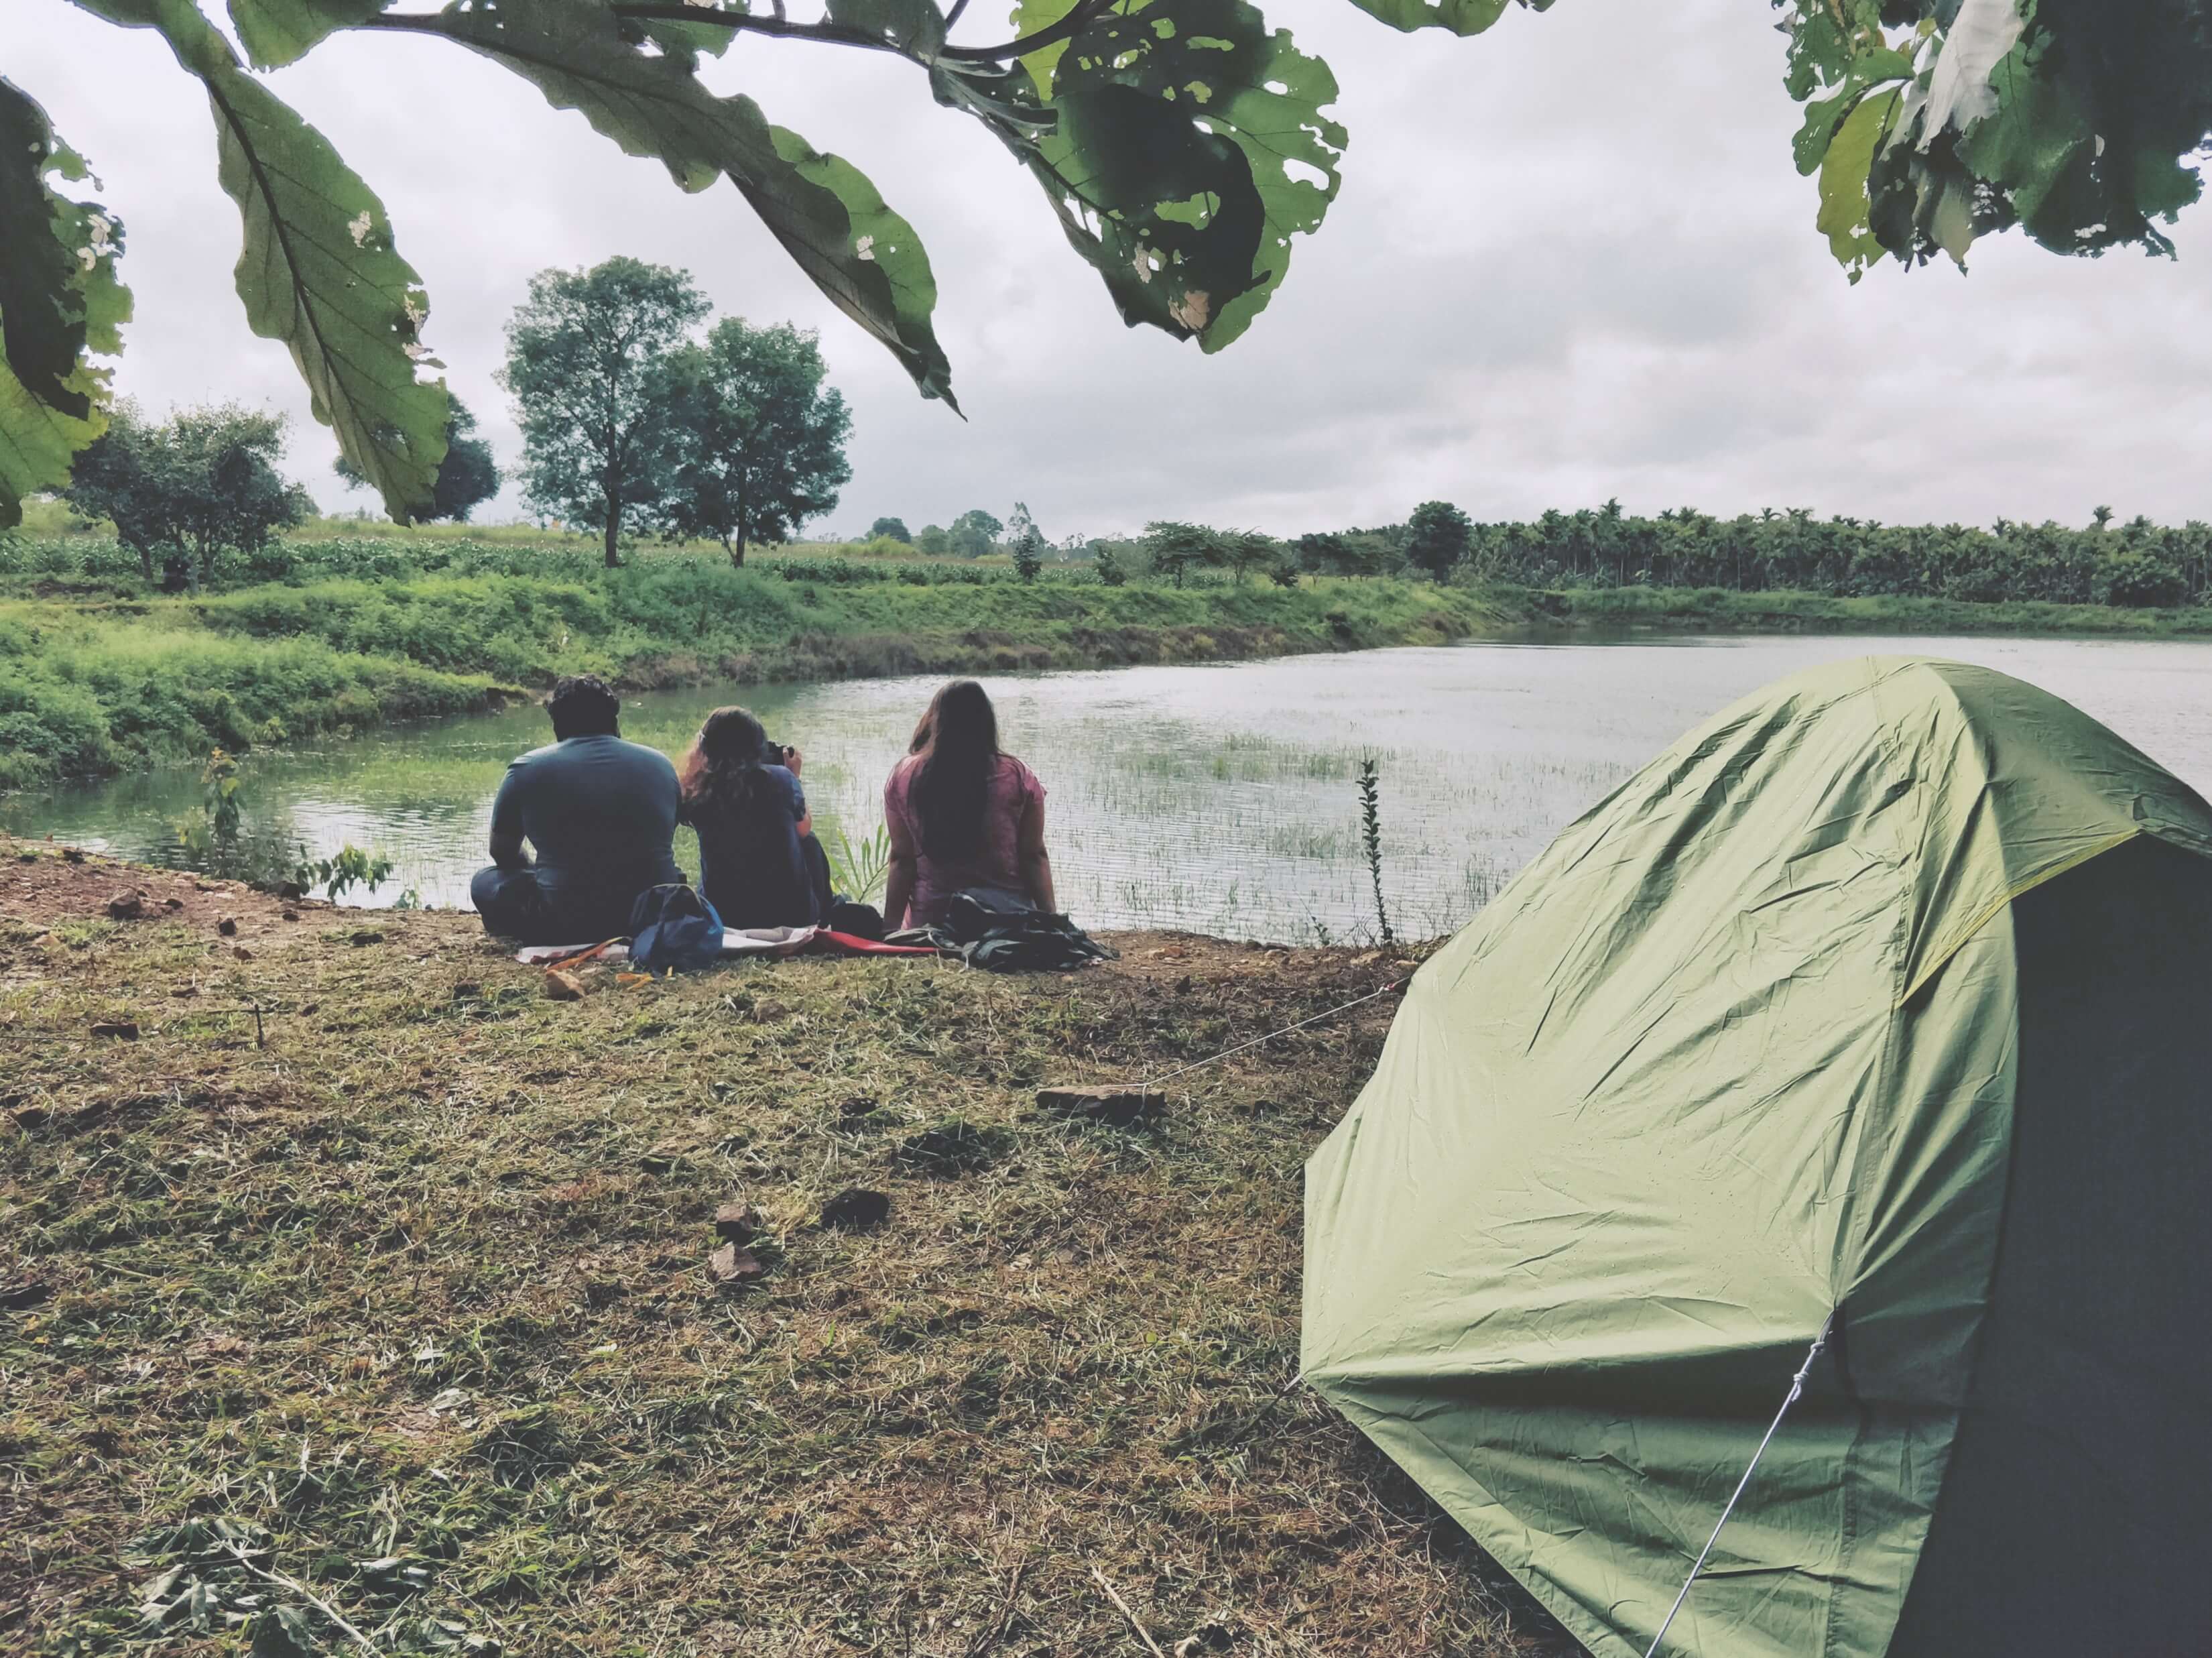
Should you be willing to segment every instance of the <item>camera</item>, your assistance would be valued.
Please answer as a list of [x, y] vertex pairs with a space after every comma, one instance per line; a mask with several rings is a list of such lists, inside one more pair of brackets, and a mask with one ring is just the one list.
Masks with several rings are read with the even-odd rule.
[[787, 765], [791, 751], [789, 747], [772, 739], [763, 741], [761, 760], [761, 764], [781, 766]]

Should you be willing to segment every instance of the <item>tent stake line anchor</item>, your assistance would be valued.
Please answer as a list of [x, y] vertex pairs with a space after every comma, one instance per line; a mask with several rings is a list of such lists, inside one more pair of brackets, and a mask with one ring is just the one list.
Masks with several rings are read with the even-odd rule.
[[1800, 1399], [1813, 1366], [1829, 1338], [1836, 1314], [1832, 1310], [1823, 1322], [1774, 1417], [1728, 1502], [1705, 1545], [1700, 1551], [1673, 1605], [1646, 1652], [1645, 1658], [1655, 1658], [1736, 1505], [1749, 1484], [1757, 1466], [1791, 1406]]

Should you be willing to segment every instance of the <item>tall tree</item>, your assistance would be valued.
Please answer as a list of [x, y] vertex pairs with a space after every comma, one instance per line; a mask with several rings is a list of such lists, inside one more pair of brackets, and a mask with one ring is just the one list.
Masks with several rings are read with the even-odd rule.
[[1183, 587], [1188, 571], [1194, 567], [1218, 566], [1226, 560], [1223, 535], [1208, 527], [1170, 521], [1155, 521], [1146, 525], [1142, 539], [1152, 573], [1168, 576], [1176, 588]]
[[[489, 442], [476, 436], [477, 419], [457, 394], [450, 394], [445, 454], [437, 471], [431, 503], [416, 515], [425, 521], [446, 520], [465, 522], [473, 509], [498, 493], [503, 480]], [[356, 488], [370, 487], [369, 481], [342, 452], [333, 467], [339, 477]]]
[[918, 534], [915, 541], [916, 550], [927, 555], [944, 556], [951, 552], [951, 540], [949, 533], [944, 527], [929, 523]]
[[844, 453], [852, 422], [841, 393], [828, 385], [816, 333], [784, 325], [756, 327], [738, 318], [726, 318], [714, 326], [704, 344], [683, 347], [668, 360], [668, 434], [673, 454], [656, 519], [679, 538], [704, 537], [720, 542], [735, 564], [742, 568], [747, 545], [782, 543], [798, 525], [836, 506], [839, 490], [852, 475]]
[[1012, 566], [1019, 580], [1026, 583], [1034, 582], [1041, 572], [1047, 542], [1025, 503], [1018, 501], [1007, 529]]
[[892, 539], [911, 546], [914, 539], [902, 519], [896, 516], [882, 516], [874, 521], [868, 533], [870, 539]]
[[107, 430], [79, 458], [66, 497], [78, 513], [113, 521], [119, 539], [138, 554], [144, 579], [154, 581], [157, 559], [167, 585], [200, 587], [213, 580], [222, 552], [254, 553], [268, 545], [278, 529], [300, 521], [312, 507], [306, 492], [278, 472], [288, 427], [283, 417], [230, 405], [180, 410], [161, 424], [151, 424], [127, 402], [114, 409]]
[[951, 550], [969, 558], [981, 558], [989, 553], [1005, 527], [998, 518], [982, 509], [973, 509], [963, 513], [951, 525], [949, 533]]
[[1220, 537], [1221, 561], [1231, 570], [1234, 580], [1241, 585], [1249, 570], [1273, 564], [1279, 558], [1279, 545], [1273, 538], [1259, 531], [1227, 532]]
[[499, 381], [514, 398], [524, 438], [524, 492], [533, 509], [602, 527], [605, 565], [617, 566], [619, 533], [647, 522], [659, 509], [674, 438], [669, 418], [671, 357], [708, 314], [711, 307], [687, 273], [618, 256], [587, 271], [539, 271], [507, 327], [507, 357]]
[[1408, 561], [1441, 582], [1466, 556], [1472, 544], [1473, 526], [1466, 512], [1451, 503], [1433, 500], [1417, 506], [1408, 521], [1409, 539], [1407, 551]]

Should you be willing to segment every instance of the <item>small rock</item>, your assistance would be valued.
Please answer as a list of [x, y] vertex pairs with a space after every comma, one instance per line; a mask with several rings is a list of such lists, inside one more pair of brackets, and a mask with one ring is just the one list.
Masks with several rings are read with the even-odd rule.
[[557, 968], [548, 970], [544, 976], [544, 993], [547, 998], [557, 1001], [574, 1001], [581, 999], [585, 993], [583, 984], [574, 975]]
[[1164, 1106], [1164, 1096], [1155, 1092], [1109, 1088], [1060, 1088], [1040, 1090], [1036, 1099], [1039, 1108], [1053, 1115], [1102, 1122], [1116, 1127], [1127, 1127], [1158, 1119]]
[[58, 942], [51, 930], [40, 934], [30, 941], [32, 947], [43, 949], [53, 948]]
[[74, 864], [83, 863], [86, 856], [82, 850], [74, 847], [64, 847], [62, 853], [64, 861]]
[[871, 1097], [864, 1095], [853, 1095], [841, 1101], [839, 1108], [841, 1117], [850, 1119], [866, 1116], [874, 1110], [876, 1102]]
[[228, 937], [235, 936], [238, 931], [239, 924], [235, 917], [225, 916], [220, 919], [217, 924], [217, 930], [220, 935]]
[[139, 1027], [135, 1021], [124, 1020], [95, 1022], [91, 1027], [91, 1033], [97, 1038], [136, 1041], [140, 1036]]
[[281, 911], [281, 918], [289, 922], [296, 922], [300, 920], [300, 912], [295, 909], [288, 907]]
[[238, 960], [250, 960], [253, 959], [253, 952], [246, 946], [240, 944], [233, 947], [233, 954]]
[[167, 910], [172, 911], [180, 911], [184, 906], [184, 902], [181, 899], [173, 896], [163, 899], [163, 907]]
[[110, 918], [119, 921], [142, 918], [144, 913], [143, 893], [136, 890], [116, 893], [106, 905], [106, 912]]
[[708, 1262], [709, 1272], [718, 1283], [726, 1285], [757, 1280], [765, 1276], [766, 1268], [752, 1253], [734, 1244], [724, 1244], [711, 1253]]
[[193, 884], [196, 890], [204, 893], [217, 893], [228, 891], [227, 884], [221, 882], [212, 882], [202, 880], [196, 880]]
[[384, 941], [385, 935], [380, 931], [371, 930], [358, 930], [350, 934], [349, 942], [357, 948], [378, 944]]
[[306, 898], [306, 889], [298, 883], [288, 881], [279, 882], [276, 888], [276, 895], [283, 899], [296, 900]]
[[872, 1231], [887, 1219], [890, 1202], [887, 1194], [873, 1190], [850, 1188], [825, 1202], [820, 1213], [820, 1223], [827, 1228], [860, 1232]]
[[453, 999], [458, 1001], [480, 998], [482, 994], [481, 984], [471, 982], [458, 982], [453, 986], [451, 993]]
[[716, 1234], [724, 1240], [738, 1246], [748, 1245], [762, 1230], [761, 1216], [753, 1206], [740, 1200], [732, 1199], [718, 1206], [714, 1220]]

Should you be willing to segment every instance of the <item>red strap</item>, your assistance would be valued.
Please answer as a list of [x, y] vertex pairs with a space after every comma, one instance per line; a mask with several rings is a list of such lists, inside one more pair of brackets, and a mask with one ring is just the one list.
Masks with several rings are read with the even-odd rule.
[[887, 955], [934, 955], [939, 953], [930, 947], [891, 944], [825, 929], [817, 934], [812, 944], [852, 954]]

